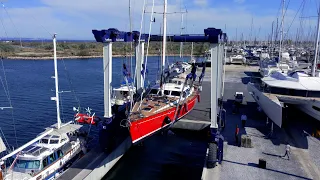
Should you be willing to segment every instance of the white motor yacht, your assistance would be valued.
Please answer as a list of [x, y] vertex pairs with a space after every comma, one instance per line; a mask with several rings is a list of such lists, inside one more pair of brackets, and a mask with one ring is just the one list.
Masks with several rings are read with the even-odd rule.
[[121, 86], [113, 89], [113, 92], [111, 100], [111, 104], [112, 106], [115, 105], [121, 106], [126, 104], [130, 102], [131, 100], [131, 94], [135, 94], [136, 92], [136, 88], [132, 86], [122, 85]]
[[192, 66], [191, 64], [184, 62], [178, 62], [174, 63], [169, 66], [169, 70], [167, 70], [171, 73], [176, 72], [174, 73], [179, 73], [179, 74], [188, 71], [186, 70], [190, 70]]
[[272, 71], [278, 71], [280, 70], [275, 59], [271, 59], [268, 58], [264, 59], [260, 59], [259, 64], [259, 71], [261, 76], [264, 77], [268, 76]]
[[244, 55], [240, 54], [236, 55], [234, 55], [229, 57], [230, 64], [231, 63], [238, 63], [245, 64], [246, 62], [246, 57], [245, 59]]

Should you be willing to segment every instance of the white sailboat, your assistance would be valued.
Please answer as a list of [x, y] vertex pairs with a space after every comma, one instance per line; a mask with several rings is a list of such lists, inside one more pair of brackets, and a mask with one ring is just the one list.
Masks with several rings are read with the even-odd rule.
[[57, 123], [49, 127], [32, 140], [1, 158], [1, 171], [3, 179], [8, 180], [22, 180], [30, 179], [34, 180], [45, 179], [54, 179], [69, 166], [73, 162], [86, 152], [85, 146], [85, 137], [81, 135], [80, 129], [83, 125], [75, 124], [73, 120], [66, 123], [61, 123], [60, 112], [59, 92], [56, 49], [56, 35], [53, 36], [54, 56], [54, 69], [55, 75], [51, 78], [55, 78], [55, 96], [50, 99], [56, 101], [57, 117]]
[[121, 111], [127, 108], [125, 107], [130, 104], [133, 100], [133, 97], [136, 93], [136, 87], [134, 87], [133, 82], [133, 81], [129, 75], [128, 74], [127, 69], [125, 64], [123, 64], [124, 81], [122, 82], [121, 83], [119, 87], [113, 88], [113, 90], [111, 100], [111, 106], [116, 108], [118, 110], [116, 111]]

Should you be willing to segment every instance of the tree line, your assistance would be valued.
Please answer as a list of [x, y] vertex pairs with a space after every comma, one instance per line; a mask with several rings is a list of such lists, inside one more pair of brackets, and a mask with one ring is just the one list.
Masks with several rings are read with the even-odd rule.
[[[89, 42], [57, 42], [57, 51], [58, 53], [66, 56], [71, 55], [81, 56], [102, 55], [103, 47], [103, 43]], [[53, 46], [51, 42], [22, 42], [22, 47], [20, 46], [20, 42], [0, 42], [0, 49], [1, 53], [14, 54], [20, 52], [49, 52], [53, 50]], [[134, 54], [135, 50], [135, 46], [134, 43], [130, 44], [131, 43], [119, 42], [114, 42], [113, 45], [113, 54], [126, 56], [127, 55]], [[204, 54], [209, 47], [209, 43], [194, 43], [193, 50], [193, 55], [198, 56]], [[167, 42], [167, 54], [172, 55], [180, 55], [180, 43], [172, 42]], [[156, 55], [161, 54], [162, 46], [162, 42], [150, 42], [149, 49], [149, 55]], [[191, 55], [191, 51], [192, 47], [191, 43], [184, 42], [183, 45], [183, 51], [182, 51], [184, 55]], [[145, 51], [146, 53], [147, 44], [145, 44]]]

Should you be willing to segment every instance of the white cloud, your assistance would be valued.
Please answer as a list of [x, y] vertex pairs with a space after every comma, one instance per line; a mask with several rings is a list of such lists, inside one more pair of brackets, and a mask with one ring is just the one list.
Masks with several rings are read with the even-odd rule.
[[207, 4], [207, 0], [194, 0], [194, 4], [198, 6], [207, 6], [208, 2]]
[[[53, 33], [57, 31], [54, 30], [63, 29], [68, 27], [68, 22], [62, 19], [58, 18], [54, 18], [54, 10], [50, 7], [39, 7], [35, 8], [30, 8], [26, 9], [22, 8], [6, 8], [12, 20], [11, 22], [10, 18], [4, 13], [2, 13], [2, 16], [4, 27], [2, 25], [0, 32], [0, 36], [5, 37], [7, 32], [9, 37], [18, 37], [17, 30], [21, 36], [24, 37], [34, 38], [49, 37], [49, 33]], [[66, 28], [65, 35], [68, 35], [68, 30]], [[13, 21], [14, 25], [12, 24]]]
[[[112, 0], [53, 0], [42, 0], [43, 4], [41, 7], [21, 8], [8, 7], [8, 11], [22, 37], [43, 38], [41, 37], [50, 38], [48, 34], [42, 27], [43, 25], [50, 33], [58, 32], [58, 38], [81, 39], [93, 39], [91, 29], [98, 29], [117, 28], [121, 30], [129, 31], [128, 0], [117, 0], [117, 4]], [[188, 14], [184, 16], [184, 24], [186, 28], [186, 33], [203, 33], [204, 28], [212, 27], [224, 29], [225, 25], [227, 26], [227, 32], [231, 38], [235, 36], [235, 28], [238, 28], [238, 39], [242, 32], [246, 38], [250, 33], [251, 22], [252, 16], [254, 21], [254, 31], [252, 34], [258, 34], [259, 27], [262, 27], [259, 36], [264, 37], [271, 32], [271, 25], [275, 18], [276, 12], [270, 12], [266, 15], [257, 15], [248, 10], [243, 4], [236, 7], [222, 6], [218, 7], [194, 6], [195, 1], [192, 1], [188, 10]], [[132, 4], [133, 30], [140, 30], [141, 15], [143, 0], [133, 0]], [[179, 33], [181, 16], [180, 14], [168, 14], [168, 33]], [[0, 11], [0, 17], [3, 17], [8, 36], [17, 38], [17, 34], [8, 17]], [[156, 22], [153, 24], [152, 33], [159, 33], [162, 22], [162, 14], [155, 14]], [[180, 4], [176, 1], [170, 1], [168, 7], [168, 12], [176, 12], [180, 10]], [[285, 22], [287, 28], [295, 15], [295, 11], [288, 9]], [[147, 32], [149, 27], [150, 13], [144, 15], [145, 21], [141, 32]], [[156, 4], [154, 10], [157, 12], [163, 12], [163, 0], [156, 0]], [[296, 22], [291, 26], [295, 33], [299, 23]], [[151, 11], [151, 1], [148, 1], [147, 13]], [[314, 28], [315, 22], [310, 20], [306, 26], [312, 25]], [[0, 28], [0, 36], [5, 36], [3, 28]]]

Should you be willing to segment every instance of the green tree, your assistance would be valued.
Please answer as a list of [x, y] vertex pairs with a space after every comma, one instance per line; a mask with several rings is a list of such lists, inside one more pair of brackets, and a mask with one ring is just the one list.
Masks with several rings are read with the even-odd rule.
[[69, 45], [65, 43], [61, 43], [60, 45], [59, 43], [57, 48], [59, 48], [63, 50], [66, 49], [70, 49]]
[[89, 43], [89, 48], [93, 49], [96, 48], [96, 45], [91, 43], [90, 45]]
[[81, 50], [76, 54], [79, 56], [90, 56], [90, 54], [88, 50], [84, 49], [82, 50]]
[[87, 45], [83, 43], [81, 44], [80, 44], [78, 48], [81, 50], [83, 50], [87, 48]]
[[53, 45], [51, 44], [46, 44], [44, 47], [45, 50], [53, 50]]
[[1, 43], [0, 46], [0, 50], [4, 52], [10, 52], [11, 53], [15, 51], [15, 49], [12, 45], [6, 44]]

